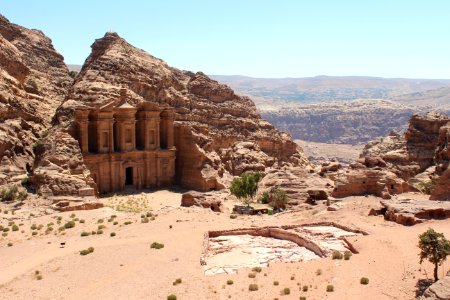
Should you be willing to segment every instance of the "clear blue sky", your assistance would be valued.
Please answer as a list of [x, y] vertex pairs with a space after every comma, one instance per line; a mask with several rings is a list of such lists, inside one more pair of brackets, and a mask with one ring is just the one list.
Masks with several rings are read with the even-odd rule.
[[319, 75], [363, 75], [387, 77], [432, 78], [450, 78], [450, 0], [354, 0], [304, 0], [188, 0], [128, 1], [97, 0], [0, 0], [0, 12], [13, 22], [27, 27], [40, 29], [53, 40], [55, 48], [64, 56], [67, 64], [82, 64], [90, 52], [90, 45], [107, 31], [116, 31], [132, 44], [164, 60], [174, 67], [192, 71], [202, 71], [208, 74], [243, 75], [258, 77], [303, 77]]

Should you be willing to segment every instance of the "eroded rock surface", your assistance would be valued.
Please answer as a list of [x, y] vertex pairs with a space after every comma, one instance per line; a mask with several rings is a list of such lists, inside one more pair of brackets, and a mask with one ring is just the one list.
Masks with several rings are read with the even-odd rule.
[[448, 272], [446, 276], [445, 276], [441, 279], [433, 284], [427, 289], [425, 291], [423, 295], [420, 299], [425, 300], [450, 300], [450, 272]]
[[72, 81], [68, 74], [68, 70], [61, 55], [55, 50], [50, 39], [39, 30], [31, 30], [9, 22], [6, 18], [0, 15], [0, 142], [0, 184], [20, 182], [32, 168], [34, 159], [33, 144], [37, 143], [46, 133], [51, 124], [51, 120], [57, 108], [62, 102], [68, 88]]
[[393, 221], [405, 225], [413, 225], [431, 219], [439, 219], [450, 218], [450, 202], [446, 201], [418, 200], [416, 199], [393, 199], [389, 200], [382, 200], [380, 204], [384, 207], [383, 211], [386, 220]]
[[[227, 185], [233, 176], [246, 171], [264, 171], [269, 168], [276, 168], [285, 163], [298, 166], [307, 165], [307, 160], [298, 146], [294, 143], [289, 135], [280, 132], [258, 115], [254, 104], [249, 98], [236, 95], [228, 86], [222, 85], [200, 72], [194, 73], [180, 70], [170, 67], [163, 61], [129, 44], [115, 33], [107, 33], [104, 37], [96, 40], [92, 46], [92, 52], [87, 59], [62, 105], [56, 113], [56, 121], [61, 125], [53, 131], [65, 131], [73, 135], [72, 115], [75, 108], [82, 106], [96, 107], [120, 97], [121, 90], [127, 89], [127, 101], [134, 106], [144, 101], [156, 102], [176, 108], [175, 135], [175, 145], [177, 149], [176, 172], [178, 183], [187, 188], [203, 191], [220, 189]], [[44, 140], [46, 145], [43, 157], [52, 156], [46, 152], [61, 152], [56, 148], [59, 144], [53, 145]], [[37, 173], [43, 173], [47, 169], [44, 160], [39, 160]], [[78, 157], [80, 150], [75, 147], [66, 152], [68, 156]], [[55, 135], [51, 131], [48, 139], [53, 139]], [[84, 184], [89, 186], [89, 177]], [[53, 174], [49, 180], [59, 174]], [[74, 189], [68, 193], [75, 193]], [[65, 171], [70, 172], [66, 167]]]

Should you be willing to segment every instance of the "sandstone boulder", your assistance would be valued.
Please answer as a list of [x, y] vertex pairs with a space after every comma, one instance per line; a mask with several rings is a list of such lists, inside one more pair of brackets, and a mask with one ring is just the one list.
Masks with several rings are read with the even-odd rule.
[[446, 276], [445, 276], [441, 279], [433, 284], [428, 288], [425, 291], [423, 295], [420, 299], [425, 300], [450, 300], [450, 272], [448, 272]]
[[182, 195], [181, 206], [187, 207], [196, 206], [205, 208], [209, 208], [216, 212], [222, 212], [222, 203], [221, 199], [217, 199], [218, 194], [214, 193], [205, 193], [193, 191], [189, 191]]

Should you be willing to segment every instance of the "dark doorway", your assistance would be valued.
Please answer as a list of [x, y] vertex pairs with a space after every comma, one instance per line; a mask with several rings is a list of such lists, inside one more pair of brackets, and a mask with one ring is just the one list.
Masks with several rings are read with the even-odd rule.
[[127, 167], [125, 170], [125, 185], [133, 185], [133, 168], [131, 167]]

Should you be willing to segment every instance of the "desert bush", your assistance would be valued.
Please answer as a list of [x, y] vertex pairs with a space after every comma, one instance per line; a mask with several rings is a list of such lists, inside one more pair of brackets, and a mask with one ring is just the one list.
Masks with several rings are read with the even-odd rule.
[[98, 225], [98, 230], [104, 229], [107, 227], [104, 225]]
[[84, 256], [94, 252], [94, 248], [92, 247], [90, 247], [87, 249], [79, 251], [80, 253], [80, 255]]
[[279, 282], [278, 281], [274, 281], [273, 284], [274, 286], [278, 286], [279, 284]]
[[369, 283], [369, 279], [366, 277], [362, 277], [360, 280], [360, 284], [367, 285]]
[[96, 234], [99, 235], [99, 234], [103, 234], [103, 230], [99, 229], [101, 230], [97, 230]]
[[70, 218], [75, 218], [76, 216], [75, 212], [74, 214], [73, 212], [70, 216]]
[[429, 180], [431, 181], [421, 182], [420, 182], [418, 186], [421, 191], [426, 194], [430, 195], [436, 186], [436, 181], [434, 180]]
[[81, 237], [89, 236], [91, 233], [84, 231], [81, 233]]
[[113, 225], [118, 225], [118, 223], [119, 222], [115, 221], [114, 220]]
[[38, 234], [38, 232], [37, 231], [33, 231], [32, 234], [32, 236], [34, 236]]
[[255, 278], [256, 277], [256, 273], [252, 272], [248, 274], [248, 277], [251, 278]]
[[104, 221], [104, 219], [99, 219], [98, 218], [97, 223], [103, 223]]
[[12, 227], [12, 231], [18, 231], [19, 229], [19, 227], [18, 226], [14, 224]]
[[177, 278], [173, 283], [173, 285], [177, 285], [182, 283], [182, 279], [181, 278]]
[[256, 284], [250, 284], [249, 287], [249, 291], [257, 291], [258, 289], [258, 285]]
[[270, 197], [269, 192], [265, 191], [266, 192], [263, 192], [260, 196], [258, 200], [258, 202], [264, 204], [268, 204], [270, 199]]
[[111, 237], [115, 237], [116, 235], [116, 233], [115, 232], [111, 232], [110, 235]]
[[333, 260], [338, 259], [343, 259], [343, 254], [340, 252], [335, 250], [334, 252], [333, 250], [332, 257]]
[[0, 202], [7, 202], [15, 200], [17, 197], [18, 192], [18, 188], [16, 185], [12, 185], [4, 188], [0, 191]]
[[12, 247], [13, 245], [12, 241], [11, 243], [10, 241], [7, 245], [8, 247]]
[[237, 215], [235, 214], [231, 214], [230, 217], [230, 219], [236, 219], [237, 217]]
[[242, 173], [239, 178], [235, 178], [232, 180], [230, 190], [231, 194], [235, 196], [245, 204], [248, 206], [253, 202], [253, 199], [257, 192], [258, 188], [258, 184], [261, 178], [261, 173]]
[[334, 286], [332, 285], [327, 285], [326, 290], [328, 292], [334, 292]]
[[65, 223], [64, 226], [65, 229], [69, 229], [75, 227], [75, 222], [73, 221], [69, 221]]
[[85, 223], [85, 220], [83, 219], [81, 219], [80, 218], [79, 223]]
[[158, 243], [159, 242], [154, 242], [151, 244], [151, 248], [154, 249], [160, 249], [164, 248], [164, 244]]
[[129, 225], [133, 223], [131, 221], [127, 221], [123, 223], [125, 224], [123, 225]]
[[316, 271], [316, 275], [319, 276], [322, 274], [322, 270], [321, 269], [317, 269]]
[[284, 288], [281, 292], [282, 295], [290, 295], [290, 288]]
[[287, 197], [287, 193], [283, 190], [279, 188], [275, 188], [275, 189], [271, 191], [271, 200], [269, 204], [269, 205], [275, 209], [284, 209], [286, 206], [288, 200]]
[[352, 255], [353, 254], [349, 251], [345, 251], [344, 254], [344, 260], [349, 260]]
[[168, 296], [167, 299], [168, 300], [177, 300], [177, 299], [176, 295], [172, 294]]
[[233, 280], [229, 279], [228, 281], [227, 279], [227, 285], [233, 285], [234, 284]]
[[8, 233], [7, 232], [3, 232], [2, 235], [2, 237], [4, 237], [8, 236]]
[[295, 280], [295, 276], [293, 274], [290, 278], [290, 280]]
[[302, 296], [300, 296], [299, 300], [306, 300], [306, 297]]
[[4, 232], [8, 232], [11, 230], [9, 228], [5, 227], [5, 229], [4, 227], [2, 231]]
[[141, 219], [141, 223], [149, 223], [149, 219], [146, 217], [145, 217]]
[[259, 267], [256, 267], [252, 268], [252, 271], [260, 273], [262, 270], [262, 268], [258, 266]]
[[302, 287], [302, 291], [305, 292], [309, 291], [308, 290], [308, 286], [306, 285], [305, 285]]

